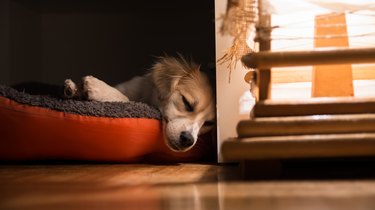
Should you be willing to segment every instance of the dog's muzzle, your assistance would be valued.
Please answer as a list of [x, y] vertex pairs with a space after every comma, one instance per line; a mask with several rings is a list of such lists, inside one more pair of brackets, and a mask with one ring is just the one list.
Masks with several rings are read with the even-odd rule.
[[193, 146], [194, 142], [194, 138], [191, 134], [191, 133], [184, 131], [182, 132], [181, 132], [179, 140], [179, 144], [182, 149], [186, 149], [192, 146]]
[[174, 140], [167, 142], [168, 146], [173, 150], [177, 152], [183, 152], [188, 150], [193, 146], [195, 142], [194, 138], [190, 132], [184, 131], [180, 133], [179, 139]]

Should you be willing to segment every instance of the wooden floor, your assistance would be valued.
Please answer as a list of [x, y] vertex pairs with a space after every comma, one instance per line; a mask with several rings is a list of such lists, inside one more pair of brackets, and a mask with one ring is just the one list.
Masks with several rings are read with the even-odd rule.
[[0, 165], [0, 209], [9, 210], [17, 210], [22, 209], [29, 210], [60, 209], [69, 210], [78, 209], [82, 210], [111, 209], [132, 209], [141, 210], [150, 209], [195, 210], [206, 209], [215, 210], [234, 209], [238, 210], [245, 209], [286, 209], [290, 210], [317, 209], [338, 209], [342, 210], [351, 209], [359, 210], [366, 209], [375, 209], [375, 179], [370, 178], [328, 179], [296, 179], [244, 181], [238, 175], [238, 165], [192, 164], [160, 165], [95, 164], [69, 165], [57, 164], [34, 165]]

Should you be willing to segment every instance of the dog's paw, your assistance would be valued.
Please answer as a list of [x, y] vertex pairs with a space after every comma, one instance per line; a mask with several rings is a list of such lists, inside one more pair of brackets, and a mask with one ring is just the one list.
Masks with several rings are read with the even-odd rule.
[[126, 96], [121, 93], [116, 89], [110, 86], [104, 82], [92, 76], [86, 76], [82, 78], [83, 86], [83, 93], [88, 100], [98, 101], [103, 102], [116, 102], [114, 101], [128, 102], [129, 100]]
[[105, 83], [98, 79], [92, 76], [86, 76], [82, 78], [83, 88], [83, 93], [86, 99], [91, 100], [99, 101], [103, 101], [103, 93], [105, 90]]
[[67, 98], [73, 98], [77, 96], [78, 94], [78, 88], [76, 84], [70, 79], [68, 79], [64, 81], [64, 96]]

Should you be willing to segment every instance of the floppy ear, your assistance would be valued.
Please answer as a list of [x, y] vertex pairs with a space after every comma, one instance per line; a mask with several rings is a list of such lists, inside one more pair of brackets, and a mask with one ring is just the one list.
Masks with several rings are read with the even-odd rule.
[[152, 79], [157, 89], [160, 99], [164, 99], [168, 98], [175, 89], [181, 79], [181, 78], [190, 76], [194, 72], [199, 71], [199, 66], [193, 62], [189, 62], [180, 55], [178, 58], [166, 56], [167, 57], [160, 57], [154, 65], [152, 66], [151, 71]]

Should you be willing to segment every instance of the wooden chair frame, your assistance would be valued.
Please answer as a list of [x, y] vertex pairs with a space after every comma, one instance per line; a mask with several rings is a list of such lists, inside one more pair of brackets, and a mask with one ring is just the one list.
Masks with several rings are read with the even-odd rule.
[[[315, 98], [304, 100], [277, 102], [270, 100], [271, 82], [271, 68], [277, 67], [343, 64], [375, 63], [375, 48], [366, 48], [354, 49], [338, 47], [305, 51], [283, 52], [271, 52], [271, 44], [269, 39], [261, 37], [270, 37], [271, 20], [269, 15], [260, 14], [256, 32], [261, 35], [255, 38], [259, 45], [259, 52], [254, 52], [243, 56], [242, 61], [249, 68], [256, 69], [255, 76], [248, 76], [249, 80], [255, 78], [258, 89], [257, 102], [251, 114], [250, 119], [239, 122], [237, 127], [238, 137], [227, 141], [222, 146], [223, 155], [226, 160], [242, 162], [245, 167], [244, 171], [253, 173], [258, 170], [259, 166], [266, 166], [268, 174], [271, 159], [273, 169], [280, 167], [278, 160], [289, 159], [359, 157], [375, 156], [375, 98], [369, 99], [357, 99], [353, 97], [323, 98]], [[248, 169], [249, 166], [258, 168]]]

